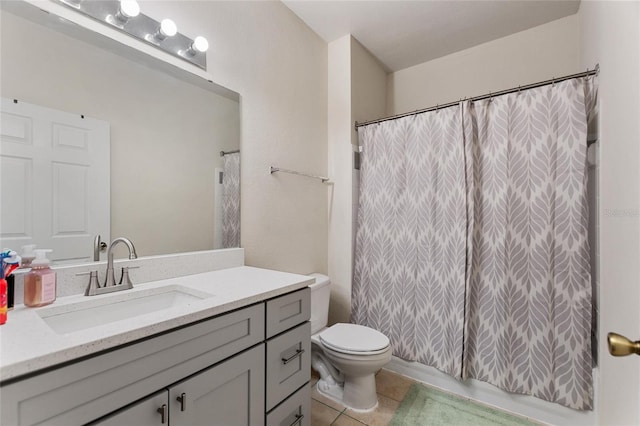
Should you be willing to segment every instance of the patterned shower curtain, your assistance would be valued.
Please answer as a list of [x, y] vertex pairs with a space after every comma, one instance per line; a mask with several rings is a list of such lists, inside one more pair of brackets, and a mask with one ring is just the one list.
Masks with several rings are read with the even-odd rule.
[[591, 308], [591, 282], [588, 238], [587, 173], [587, 107], [592, 108], [595, 95], [593, 79], [574, 79], [477, 103], [465, 102], [465, 141], [473, 150], [469, 190], [473, 197], [471, 260], [471, 278], [469, 282], [465, 340], [465, 370], [469, 377], [485, 381], [512, 392], [532, 395], [576, 409], [592, 409]]
[[474, 377], [513, 392], [528, 394], [578, 409], [592, 408], [591, 349], [591, 292], [587, 225], [586, 170], [587, 118], [596, 102], [594, 78], [573, 80], [480, 101], [359, 128], [360, 143], [363, 147], [352, 297], [352, 321], [378, 329], [389, 336], [396, 356], [430, 365], [459, 378]]
[[222, 192], [223, 214], [222, 222], [223, 224], [223, 248], [229, 248], [240, 247], [240, 153], [224, 154], [223, 161], [223, 188]]
[[360, 128], [360, 142], [363, 148], [360, 181], [360, 194], [356, 238], [355, 266], [352, 303], [352, 318], [354, 322], [375, 328], [389, 336], [396, 356], [430, 365], [455, 376], [460, 376], [463, 342], [466, 242], [466, 205], [465, 158], [460, 106]]

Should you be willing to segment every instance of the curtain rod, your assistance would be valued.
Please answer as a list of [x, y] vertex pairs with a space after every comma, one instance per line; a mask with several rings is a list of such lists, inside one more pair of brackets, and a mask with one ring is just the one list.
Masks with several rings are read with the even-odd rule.
[[[465, 98], [464, 100], [477, 101], [486, 99], [507, 94], [535, 88], [575, 78], [585, 77], [593, 75], [598, 75], [600, 68], [598, 63], [594, 69], [583, 72], [543, 81], [523, 86], [520, 86], [497, 92], [490, 92], [486, 94], [470, 98]], [[431, 107], [386, 117], [359, 123], [355, 121], [355, 130], [357, 131], [359, 127], [367, 126], [368, 125], [401, 118], [435, 110], [442, 109], [457, 105], [463, 100], [461, 98], [461, 100]]]
[[230, 151], [220, 151], [220, 156], [222, 157], [229, 154], [238, 153], [241, 151], [239, 150], [234, 150]]

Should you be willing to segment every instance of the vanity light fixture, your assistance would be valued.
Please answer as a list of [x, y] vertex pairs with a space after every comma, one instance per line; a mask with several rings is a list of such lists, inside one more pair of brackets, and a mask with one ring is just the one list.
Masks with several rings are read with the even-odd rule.
[[150, 44], [163, 51], [187, 61], [201, 68], [206, 70], [206, 51], [208, 47], [208, 41], [203, 37], [199, 36], [194, 40], [178, 32], [175, 22], [167, 18], [159, 22], [147, 16], [140, 12], [140, 6], [137, 0], [103, 0], [99, 1], [81, 0], [54, 0], [96, 20], [105, 23], [111, 27], [119, 30], [137, 39]]

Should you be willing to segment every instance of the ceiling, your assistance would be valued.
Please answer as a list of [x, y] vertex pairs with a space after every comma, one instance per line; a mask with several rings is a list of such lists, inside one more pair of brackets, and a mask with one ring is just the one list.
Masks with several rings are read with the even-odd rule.
[[396, 71], [546, 23], [576, 13], [579, 7], [579, 0], [464, 0], [427, 0], [417, 1], [395, 0], [378, 1], [283, 0], [284, 4], [328, 43], [350, 33], [371, 52], [390, 71]]

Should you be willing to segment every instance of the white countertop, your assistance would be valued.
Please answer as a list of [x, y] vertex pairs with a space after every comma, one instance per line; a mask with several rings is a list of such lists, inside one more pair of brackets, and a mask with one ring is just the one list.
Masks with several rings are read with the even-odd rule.
[[[22, 305], [9, 312], [8, 322], [0, 327], [0, 382], [105, 350], [209, 317], [220, 314], [305, 287], [314, 282], [314, 278], [306, 276], [250, 267], [242, 266], [221, 270], [135, 285], [134, 289], [98, 296], [77, 295], [59, 298], [53, 304], [40, 308], [27, 308]], [[107, 297], [119, 297], [163, 286], [176, 286], [213, 295], [188, 304], [140, 315], [133, 318], [114, 321], [90, 328], [66, 334], [57, 334], [43, 319], [37, 311], [54, 308], [60, 313], [71, 309], [80, 301], [85, 302]]]

